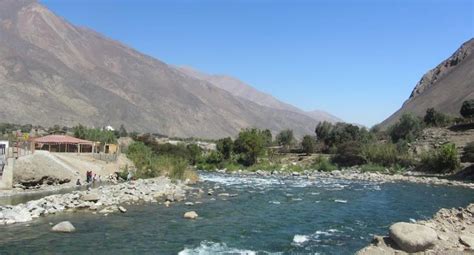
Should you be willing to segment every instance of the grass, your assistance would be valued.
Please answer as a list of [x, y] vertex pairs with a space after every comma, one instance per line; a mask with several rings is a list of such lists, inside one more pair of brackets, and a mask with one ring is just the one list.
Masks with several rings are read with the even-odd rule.
[[333, 171], [337, 169], [337, 167], [335, 164], [331, 163], [328, 157], [320, 156], [318, 156], [315, 160], [311, 166], [311, 168], [315, 169], [316, 170], [327, 172]]

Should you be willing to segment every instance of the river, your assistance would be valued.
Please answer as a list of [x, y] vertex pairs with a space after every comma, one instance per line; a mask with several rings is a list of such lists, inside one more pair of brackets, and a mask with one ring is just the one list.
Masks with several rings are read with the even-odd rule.
[[[207, 173], [201, 175], [204, 182], [198, 185], [205, 193], [188, 197], [188, 201], [199, 202], [190, 207], [179, 201], [168, 208], [161, 204], [127, 205], [128, 212], [124, 214], [103, 215], [88, 213], [65, 213], [40, 218], [30, 223], [0, 227], [0, 254], [197, 254], [274, 254], [352, 254], [369, 243], [373, 234], [386, 234], [390, 225], [395, 222], [430, 218], [440, 208], [465, 206], [474, 201], [474, 190], [464, 188], [407, 183], [391, 183], [381, 184], [372, 182], [331, 179], [310, 180], [302, 178], [254, 177]], [[78, 230], [70, 235], [50, 232], [51, 224], [69, 219]], [[183, 213], [194, 209], [199, 215], [198, 220], [184, 220]], [[215, 190], [212, 196], [207, 195], [208, 188]]]

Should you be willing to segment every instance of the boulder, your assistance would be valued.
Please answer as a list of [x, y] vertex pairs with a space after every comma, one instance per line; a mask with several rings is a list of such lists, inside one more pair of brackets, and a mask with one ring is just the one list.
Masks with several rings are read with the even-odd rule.
[[190, 212], [186, 212], [184, 215], [184, 218], [189, 219], [196, 219], [198, 218], [198, 214], [194, 211], [188, 211]]
[[80, 198], [84, 201], [91, 202], [97, 202], [100, 198], [98, 194], [96, 193], [87, 193], [85, 194]]
[[75, 227], [68, 221], [65, 221], [61, 222], [52, 227], [51, 231], [56, 232], [68, 233], [73, 232], [75, 231]]
[[404, 251], [412, 253], [417, 252], [424, 251], [429, 248], [433, 247], [435, 242], [437, 239], [437, 233], [431, 228], [422, 225], [410, 223], [400, 222], [394, 224], [390, 227], [389, 234], [390, 238]]
[[471, 248], [472, 249], [474, 249], [474, 235], [472, 235], [464, 234], [459, 237], [459, 241], [464, 245]]
[[118, 207], [118, 208], [121, 213], [126, 213], [127, 211], [127, 209], [121, 206]]
[[6, 223], [14, 223], [27, 222], [32, 220], [32, 217], [30, 213], [27, 208], [19, 206], [16, 206], [11, 209], [3, 211], [3, 218], [9, 221]]

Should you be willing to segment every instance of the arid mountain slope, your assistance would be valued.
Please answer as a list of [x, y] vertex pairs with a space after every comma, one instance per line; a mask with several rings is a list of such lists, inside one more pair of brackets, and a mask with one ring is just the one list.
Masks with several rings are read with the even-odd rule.
[[280, 101], [271, 95], [260, 91], [234, 77], [223, 75], [214, 75], [206, 74], [190, 67], [178, 67], [179, 70], [188, 75], [207, 82], [217, 87], [227, 91], [235, 96], [249, 100], [260, 105], [275, 109], [289, 111], [299, 113], [310, 117], [317, 121], [342, 122], [342, 120], [326, 112], [318, 110], [307, 112], [289, 104]]
[[415, 87], [407, 101], [405, 101], [402, 107], [385, 121], [381, 123], [383, 129], [395, 123], [403, 113], [410, 112], [422, 117], [428, 108], [432, 107], [441, 112], [455, 116], [459, 116], [459, 112], [463, 101], [469, 99], [474, 99], [474, 38], [466, 42], [450, 57], [424, 75]]
[[128, 130], [156, 132], [172, 136], [214, 138], [234, 135], [243, 128], [250, 127], [268, 128], [275, 132], [288, 128], [294, 129], [299, 136], [312, 133], [317, 121], [305, 115], [286, 110], [268, 107], [234, 95], [206, 81], [190, 76], [158, 60], [142, 54], [120, 43], [107, 38], [91, 30], [74, 26], [56, 15], [34, 0], [0, 0], [0, 90], [0, 118], [2, 122], [30, 123], [48, 126], [56, 124], [72, 126], [79, 123], [96, 126], [124, 124]]

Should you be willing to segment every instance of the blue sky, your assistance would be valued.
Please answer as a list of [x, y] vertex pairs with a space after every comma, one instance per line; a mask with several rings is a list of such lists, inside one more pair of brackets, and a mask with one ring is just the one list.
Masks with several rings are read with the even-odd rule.
[[305, 110], [323, 109], [349, 122], [355, 122], [370, 126], [383, 120], [399, 108], [424, 73], [452, 54], [461, 44], [474, 36], [474, 1], [466, 0], [360, 0], [316, 0], [312, 1], [294, 0], [281, 1], [259, 0], [208, 0], [204, 1], [180, 0], [169, 1], [135, 0], [42, 0], [42, 2], [57, 14], [77, 25], [88, 27], [170, 64], [191, 66], [208, 73], [232, 75], [261, 90]]

